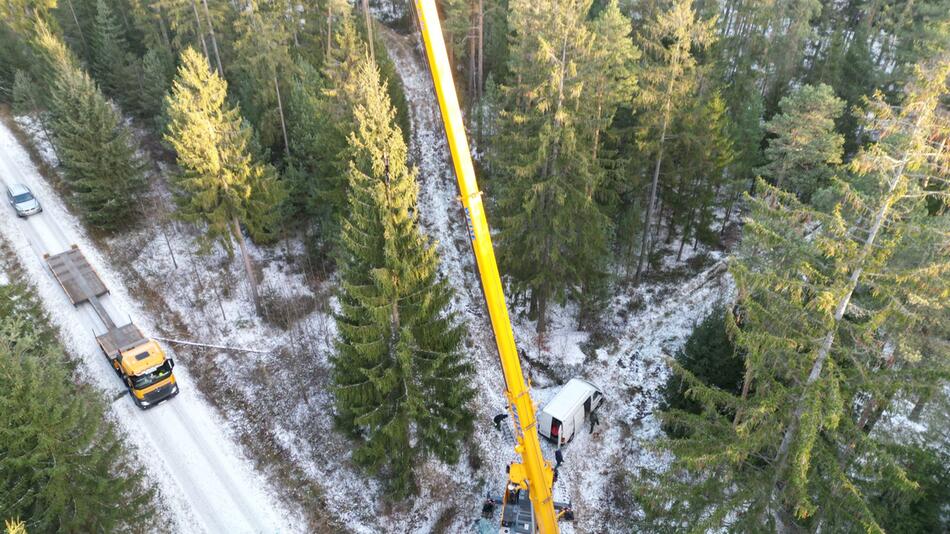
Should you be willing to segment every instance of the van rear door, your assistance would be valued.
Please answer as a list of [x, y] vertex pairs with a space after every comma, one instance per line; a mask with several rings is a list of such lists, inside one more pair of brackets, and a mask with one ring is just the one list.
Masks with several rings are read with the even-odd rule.
[[556, 418], [552, 416], [550, 426], [548, 430], [550, 439], [556, 442], [560, 442], [559, 441], [563, 427], [562, 422]]

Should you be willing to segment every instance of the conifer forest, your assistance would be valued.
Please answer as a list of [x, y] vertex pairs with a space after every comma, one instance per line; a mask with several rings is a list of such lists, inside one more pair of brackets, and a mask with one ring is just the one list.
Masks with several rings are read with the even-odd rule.
[[950, 0], [0, 0], [0, 248], [0, 521], [7, 534], [144, 532], [247, 533], [950, 533]]

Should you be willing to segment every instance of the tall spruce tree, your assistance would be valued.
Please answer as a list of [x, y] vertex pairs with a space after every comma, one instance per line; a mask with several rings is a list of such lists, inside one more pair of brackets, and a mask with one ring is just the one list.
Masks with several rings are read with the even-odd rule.
[[132, 59], [122, 26], [106, 0], [96, 0], [96, 15], [91, 50], [90, 71], [104, 93], [120, 102], [126, 107], [132, 109], [131, 103], [137, 98], [138, 80], [137, 74], [133, 69]]
[[291, 176], [299, 190], [305, 192], [305, 203], [309, 212], [314, 215], [318, 247], [325, 250], [334, 246], [340, 234], [340, 224], [347, 211], [347, 174], [349, 155], [347, 137], [354, 127], [353, 110], [362, 89], [355, 78], [359, 65], [369, 53], [366, 44], [360, 39], [351, 15], [344, 11], [331, 27], [333, 44], [319, 74], [311, 69], [301, 68], [292, 89], [290, 99], [289, 129], [291, 133]]
[[677, 253], [677, 262], [681, 259], [686, 243], [692, 239], [695, 246], [701, 239], [708, 244], [715, 242], [716, 234], [710, 230], [713, 204], [717, 199], [726, 180], [726, 169], [731, 163], [735, 155], [724, 101], [717, 91], [707, 95], [699, 95], [691, 102], [682, 105], [672, 125], [677, 134], [669, 143], [671, 149], [667, 167], [670, 169], [666, 187], [660, 191], [659, 197], [669, 213], [667, 243], [671, 243], [678, 227], [681, 238]]
[[588, 18], [591, 0], [529, 2], [518, 0], [511, 3], [510, 27], [513, 31], [509, 65], [512, 83], [504, 89], [509, 101], [501, 116], [501, 137], [497, 150], [499, 178], [492, 184], [498, 188], [500, 219], [500, 264], [513, 281], [516, 292], [529, 293], [539, 333], [545, 330], [549, 304], [577, 294], [603, 276], [609, 222], [594, 199], [603, 171], [597, 164], [597, 140], [621, 100], [631, 97], [633, 72], [632, 65], [637, 53], [627, 37], [622, 16], [613, 2], [593, 21]]
[[779, 106], [782, 111], [765, 124], [766, 131], [773, 135], [765, 151], [768, 162], [760, 171], [764, 177], [768, 178], [778, 187], [797, 194], [800, 199], [807, 202], [815, 191], [828, 185], [836, 165], [841, 163], [844, 137], [835, 131], [835, 122], [843, 112], [844, 102], [835, 96], [830, 86], [822, 84], [817, 86], [804, 85], [782, 99]]
[[403, 497], [416, 489], [414, 470], [420, 459], [432, 455], [451, 464], [458, 460], [462, 443], [472, 430], [472, 416], [467, 407], [474, 391], [468, 383], [472, 370], [461, 352], [464, 328], [449, 309], [452, 292], [446, 281], [437, 277], [438, 257], [434, 245], [422, 235], [418, 223], [416, 171], [407, 167], [407, 149], [399, 127], [394, 125], [395, 113], [377, 69], [366, 55], [357, 68], [356, 81], [362, 91], [354, 112], [357, 128], [349, 137], [351, 156], [347, 178], [349, 182], [349, 215], [343, 222], [342, 241], [340, 311], [335, 320], [340, 334], [332, 360], [336, 418], [340, 426], [358, 441], [353, 460], [373, 474], [382, 478], [391, 497]]
[[642, 152], [653, 155], [653, 169], [642, 229], [640, 251], [635, 278], [637, 283], [648, 266], [647, 257], [652, 249], [653, 228], [659, 184], [667, 142], [674, 132], [669, 129], [682, 102], [686, 101], [696, 90], [699, 77], [699, 70], [694, 52], [708, 47], [714, 41], [713, 22], [698, 19], [692, 7], [692, 0], [676, 0], [668, 11], [658, 11], [655, 16], [642, 27], [639, 42], [640, 46], [644, 51], [644, 63], [641, 68], [639, 89], [633, 103], [639, 114], [638, 143]]
[[238, 36], [234, 44], [236, 58], [230, 65], [235, 92], [239, 97], [246, 117], [254, 125], [264, 147], [271, 149], [273, 156], [290, 153], [284, 106], [287, 95], [287, 81], [293, 73], [294, 65], [288, 44], [291, 37], [280, 22], [283, 15], [281, 4], [270, 7], [279, 9], [275, 12], [259, 8], [252, 2], [247, 10], [242, 13], [236, 24]]
[[170, 95], [165, 98], [169, 120], [165, 138], [175, 149], [180, 170], [174, 181], [178, 214], [183, 220], [206, 224], [202, 244], [206, 246], [215, 241], [221, 242], [229, 254], [233, 253], [233, 239], [239, 244], [255, 307], [261, 311], [257, 281], [242, 229], [242, 224], [254, 239], [266, 239], [272, 233], [284, 192], [273, 168], [257, 161], [251, 151], [251, 129], [242, 119], [239, 108], [227, 104], [227, 83], [212, 70], [206, 58], [190, 47], [181, 55], [181, 64]]
[[0, 508], [5, 516], [20, 517], [32, 533], [80, 533], [136, 530], [149, 522], [155, 512], [152, 503], [153, 493], [144, 486], [142, 471], [133, 467], [134, 462], [105, 413], [106, 403], [88, 388], [75, 385], [75, 369], [64, 357], [55, 335], [33, 294], [24, 285], [0, 285]]
[[155, 123], [159, 122], [163, 111], [164, 99], [166, 94], [170, 88], [174, 73], [174, 59], [165, 48], [149, 48], [141, 61], [141, 91], [137, 99], [136, 111], [139, 116], [151, 120]]
[[136, 222], [133, 214], [138, 207], [136, 198], [145, 188], [142, 165], [137, 154], [139, 147], [129, 128], [122, 124], [121, 116], [109, 103], [89, 76], [77, 66], [61, 42], [43, 26], [38, 31], [37, 44], [49, 59], [51, 81], [49, 105], [51, 116], [51, 133], [66, 181], [75, 195], [75, 201], [83, 218], [91, 224], [101, 229], [112, 230], [128, 227]]
[[[950, 124], [937, 110], [939, 99], [948, 92], [950, 61], [920, 69], [908, 83], [900, 107], [891, 107], [879, 94], [866, 106], [867, 127], [878, 139], [853, 161], [847, 179], [833, 181], [827, 211], [803, 205], [795, 196], [760, 182], [761, 194], [752, 201], [740, 255], [730, 266], [739, 291], [738, 313], [730, 317], [730, 328], [746, 356], [743, 388], [738, 396], [723, 391], [680, 369], [679, 373], [690, 386], [688, 395], [705, 407], [700, 415], [673, 412], [665, 415], [666, 423], [689, 429], [689, 438], [664, 443], [675, 456], [671, 470], [640, 486], [649, 517], [664, 525], [687, 523], [697, 530], [721, 528], [745, 532], [796, 528], [883, 532], [868, 487], [887, 484], [897, 498], [912, 496], [918, 487], [901, 464], [867, 428], [867, 406], [875, 407], [884, 381], [910, 387], [922, 381], [945, 380], [950, 367], [947, 348], [923, 355], [918, 341], [904, 333], [920, 330], [929, 317], [947, 315], [949, 289], [945, 213], [936, 219], [929, 207], [932, 199], [947, 203], [946, 148], [938, 143]], [[919, 251], [912, 255], [901, 253], [910, 247]]]

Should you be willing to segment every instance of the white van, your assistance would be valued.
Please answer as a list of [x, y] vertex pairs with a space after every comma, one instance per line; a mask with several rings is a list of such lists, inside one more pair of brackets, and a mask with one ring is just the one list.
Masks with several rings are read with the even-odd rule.
[[538, 428], [541, 435], [551, 441], [562, 444], [567, 443], [583, 428], [585, 422], [592, 413], [604, 403], [604, 397], [599, 388], [584, 379], [572, 378], [545, 406], [541, 411], [538, 417]]

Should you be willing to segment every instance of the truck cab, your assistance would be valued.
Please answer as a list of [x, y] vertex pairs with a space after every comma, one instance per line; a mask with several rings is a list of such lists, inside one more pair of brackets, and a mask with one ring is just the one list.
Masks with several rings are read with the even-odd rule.
[[146, 340], [145, 342], [120, 351], [113, 361], [113, 366], [119, 374], [124, 379], [134, 401], [141, 408], [149, 408], [173, 397], [178, 394], [178, 386], [173, 373], [174, 361], [165, 357], [163, 350], [154, 340]]

